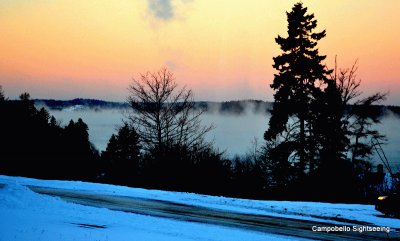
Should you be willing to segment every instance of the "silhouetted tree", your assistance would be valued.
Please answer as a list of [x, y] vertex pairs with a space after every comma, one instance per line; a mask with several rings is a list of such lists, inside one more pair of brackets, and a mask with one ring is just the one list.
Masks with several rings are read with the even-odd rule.
[[64, 153], [63, 157], [64, 163], [63, 175], [68, 179], [83, 180], [95, 180], [96, 176], [99, 171], [99, 154], [93, 145], [89, 140], [88, 127], [86, 123], [80, 118], [75, 122], [71, 119], [69, 123], [64, 129], [62, 135], [62, 144]]
[[[267, 141], [279, 141], [284, 135], [286, 139], [290, 138], [290, 145], [279, 145], [279, 148], [293, 148], [285, 151], [291, 157], [292, 163], [302, 172], [306, 171], [307, 163], [309, 170], [314, 168], [315, 148], [313, 141], [313, 127], [312, 104], [316, 97], [321, 91], [316, 84], [327, 82], [327, 75], [332, 72], [326, 69], [322, 62], [327, 56], [320, 55], [317, 46], [318, 41], [326, 35], [325, 31], [319, 32], [314, 31], [317, 26], [317, 20], [314, 19], [314, 14], [307, 14], [307, 9], [301, 2], [295, 4], [291, 12], [287, 12], [288, 28], [288, 37], [284, 38], [279, 36], [275, 39], [284, 53], [274, 58], [274, 63], [273, 67], [279, 72], [274, 77], [273, 85], [270, 86], [275, 90], [273, 108], [271, 112], [272, 115], [269, 122], [269, 127], [264, 136]], [[291, 137], [287, 136], [289, 133]]]
[[139, 171], [141, 158], [139, 136], [136, 132], [134, 128], [130, 126], [125, 122], [124, 125], [119, 128], [117, 135], [112, 135], [107, 146], [107, 150], [102, 153], [102, 157], [106, 164], [106, 168], [104, 171], [104, 178], [106, 182], [118, 184], [129, 185], [133, 185], [137, 184], [138, 180]]
[[[271, 86], [275, 90], [272, 114], [269, 124], [269, 128], [265, 133], [264, 137], [267, 142], [266, 155], [270, 188], [283, 189], [293, 197], [302, 198], [308, 198], [312, 196], [320, 200], [338, 200], [342, 197], [349, 199], [359, 197], [358, 189], [360, 177], [371, 168], [368, 158], [371, 154], [375, 143], [380, 143], [384, 137], [372, 126], [379, 122], [379, 115], [374, 115], [372, 105], [385, 99], [386, 94], [378, 93], [364, 98], [360, 98], [361, 93], [359, 89], [361, 81], [356, 79], [356, 63], [352, 68], [338, 71], [336, 65], [334, 71], [330, 70], [321, 63], [326, 57], [318, 54], [317, 42], [325, 36], [325, 31], [314, 33], [317, 23], [313, 14], [307, 14], [307, 8], [303, 7], [302, 3], [297, 3], [288, 14], [288, 38], [277, 37], [276, 41], [283, 50], [283, 54], [274, 58], [274, 68], [278, 71]], [[341, 173], [340, 181], [336, 176]]]
[[[360, 188], [364, 185], [359, 182], [371, 171], [372, 164], [367, 160], [373, 152], [374, 141], [380, 141], [384, 138], [378, 131], [374, 129], [374, 125], [379, 123], [379, 116], [374, 113], [373, 103], [384, 100], [385, 94], [378, 93], [364, 98], [358, 98], [362, 95], [359, 89], [362, 80], [356, 80], [356, 73], [357, 67], [355, 62], [351, 69], [338, 70], [335, 62], [335, 67], [334, 71], [326, 82], [326, 88], [320, 87], [321, 91], [315, 100], [313, 105], [314, 125], [314, 142], [317, 149], [316, 156], [319, 160], [316, 173], [311, 179], [313, 183], [317, 183], [322, 187], [317, 189], [319, 194], [318, 199], [323, 200], [340, 201], [338, 197], [346, 197], [347, 201], [353, 199], [353, 201], [360, 198]], [[334, 178], [340, 173], [340, 179]]]
[[200, 117], [203, 112], [202, 110], [195, 110], [192, 91], [185, 88], [178, 89], [172, 73], [164, 68], [154, 73], [149, 72], [141, 76], [140, 80], [133, 80], [133, 84], [129, 86], [130, 95], [128, 98], [129, 103], [133, 111], [129, 119], [139, 134], [145, 149], [152, 150], [157, 148], [168, 147], [175, 145], [191, 147], [203, 144], [203, 136], [212, 128], [202, 126], [200, 122]]
[[[342, 118], [343, 124], [343, 133], [344, 131], [349, 141], [346, 146], [347, 157], [350, 157], [351, 164], [359, 183], [359, 188], [367, 185], [365, 182], [367, 177], [371, 171], [372, 167], [370, 160], [373, 154], [375, 145], [380, 145], [386, 140], [384, 135], [383, 135], [376, 129], [376, 125], [380, 123], [380, 119], [381, 115], [375, 113], [374, 105], [383, 101], [386, 99], [387, 93], [382, 93], [378, 92], [364, 98], [360, 89], [361, 84], [361, 80], [357, 78], [357, 61], [355, 61], [351, 68], [342, 69], [338, 69], [335, 62], [335, 71], [330, 77], [336, 84], [336, 86], [341, 95], [341, 103], [346, 109], [343, 114]], [[366, 190], [361, 190], [362, 194], [366, 195]]]
[[50, 119], [50, 127], [53, 128], [59, 127], [60, 125], [57, 121], [55, 117], [53, 116], [51, 116]]
[[211, 130], [212, 126], [202, 126], [200, 117], [204, 110], [194, 108], [194, 104], [192, 91], [188, 90], [184, 87], [179, 89], [175, 81], [172, 73], [164, 68], [157, 72], [142, 74], [140, 80], [133, 80], [133, 84], [129, 87], [130, 93], [128, 99], [132, 112], [129, 118], [131, 124], [135, 129], [139, 135], [145, 153], [144, 160], [144, 167], [149, 184], [153, 181], [156, 182], [150, 185], [158, 185], [162, 184], [162, 188], [182, 189], [184, 185], [191, 186], [189, 179], [196, 160], [193, 156], [194, 154], [199, 155], [204, 151], [205, 153], [212, 152], [210, 143], [205, 143], [204, 138], [205, 134]]
[[357, 78], [357, 60], [351, 68], [343, 69], [338, 70], [336, 65], [335, 67], [335, 72], [331, 76], [332, 81], [336, 83], [336, 88], [341, 97], [341, 105], [348, 109], [346, 109], [341, 116], [344, 130], [350, 141], [347, 148], [350, 153], [352, 163], [356, 164], [358, 158], [367, 158], [372, 154], [374, 141], [380, 141], [384, 140], [384, 136], [379, 133], [374, 127], [376, 124], [380, 123], [380, 115], [375, 115], [373, 105], [385, 100], [388, 93], [382, 93], [378, 92], [372, 95], [363, 98], [360, 90], [361, 80]]

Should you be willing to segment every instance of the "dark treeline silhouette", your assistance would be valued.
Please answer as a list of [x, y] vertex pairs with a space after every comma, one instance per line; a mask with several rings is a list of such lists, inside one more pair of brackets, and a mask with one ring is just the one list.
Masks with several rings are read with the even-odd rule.
[[0, 102], [0, 111], [1, 115], [0, 122], [0, 172], [9, 175], [17, 175], [50, 179], [89, 180], [95, 180], [98, 170], [96, 170], [96, 162], [99, 157], [97, 152], [89, 141], [88, 128], [86, 124], [80, 119], [76, 122], [71, 120], [67, 126], [61, 127], [54, 117], [50, 115], [44, 108], [36, 109], [33, 102], [30, 98], [29, 94], [25, 93], [20, 96], [20, 100], [6, 100], [3, 93]]
[[61, 110], [65, 108], [71, 107], [78, 106], [86, 107], [95, 109], [106, 108], [127, 108], [128, 104], [127, 103], [115, 102], [100, 100], [94, 99], [88, 99], [76, 98], [78, 99], [66, 100], [42, 99], [35, 99], [33, 100], [36, 106], [44, 106], [50, 109], [55, 110]]

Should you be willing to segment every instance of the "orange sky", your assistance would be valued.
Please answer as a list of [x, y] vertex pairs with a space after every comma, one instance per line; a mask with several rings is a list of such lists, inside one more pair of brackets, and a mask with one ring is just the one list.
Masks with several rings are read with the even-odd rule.
[[[252, 99], [273, 100], [269, 85], [273, 79], [272, 58], [281, 52], [274, 39], [278, 34], [286, 36], [286, 14], [296, 1], [287, 0], [275, 1], [255, 0], [246, 2], [239, 0], [130, 0], [122, 1], [96, 0], [90, 1], [68, 0], [2, 0], [0, 4], [0, 82], [8, 97], [15, 97], [26, 90], [35, 98], [68, 99], [78, 97], [114, 100], [125, 100], [129, 83], [141, 73], [157, 70], [166, 65], [175, 75], [179, 84], [184, 84], [193, 89], [197, 100], [213, 100]], [[304, 0], [304, 4], [317, 17], [319, 30], [327, 29], [327, 37], [319, 42], [320, 53], [328, 55], [326, 64], [333, 67], [334, 57], [337, 53], [340, 67], [349, 67], [355, 59], [359, 59], [359, 76], [362, 80], [363, 91], [367, 93], [374, 91], [391, 91], [387, 103], [400, 105], [400, 0], [367, 0], [359, 1], [337, 0], [333, 1], [323, 0], [316, 1]]]

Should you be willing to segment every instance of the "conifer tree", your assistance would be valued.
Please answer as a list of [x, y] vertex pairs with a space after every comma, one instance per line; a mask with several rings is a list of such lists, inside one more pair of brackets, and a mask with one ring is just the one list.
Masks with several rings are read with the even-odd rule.
[[140, 147], [139, 136], [134, 128], [126, 123], [121, 127], [119, 129], [117, 135], [112, 135], [107, 146], [106, 152], [105, 150], [102, 155], [104, 159], [106, 167], [105, 174], [105, 181], [107, 182], [126, 185], [133, 185], [137, 181], [139, 172], [140, 156]]
[[288, 151], [291, 156], [295, 156], [295, 161], [299, 170], [302, 172], [306, 170], [306, 164], [312, 165], [315, 150], [312, 141], [312, 103], [315, 98], [321, 91], [317, 86], [318, 81], [322, 83], [327, 82], [327, 75], [332, 72], [326, 69], [322, 62], [327, 56], [320, 55], [317, 46], [318, 41], [326, 36], [325, 30], [318, 32], [314, 32], [318, 22], [314, 18], [314, 14], [308, 14], [306, 9], [301, 2], [295, 4], [291, 12], [287, 12], [288, 28], [288, 37], [284, 37], [278, 36], [275, 40], [278, 44], [283, 52], [281, 55], [273, 58], [274, 62], [273, 66], [278, 72], [274, 77], [271, 88], [275, 90], [273, 108], [271, 112], [272, 116], [269, 122], [269, 127], [264, 136], [267, 141], [274, 142], [279, 141], [281, 136], [285, 133], [290, 134], [293, 141], [292, 145], [285, 145], [294, 148]]

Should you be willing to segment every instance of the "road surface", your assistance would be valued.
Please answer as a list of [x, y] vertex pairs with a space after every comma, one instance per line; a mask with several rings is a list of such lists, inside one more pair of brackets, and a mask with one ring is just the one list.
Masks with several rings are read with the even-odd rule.
[[[165, 201], [137, 198], [122, 196], [116, 196], [96, 194], [91, 194], [81, 191], [28, 186], [32, 190], [38, 193], [59, 197], [67, 201], [79, 204], [110, 209], [114, 210], [173, 219], [178, 220], [225, 226], [242, 229], [246, 229], [261, 232], [292, 236], [302, 238], [326, 240], [400, 240], [400, 233], [396, 230], [391, 230], [390, 233], [380, 232], [328, 232], [312, 232], [312, 226], [334, 226], [327, 221], [326, 223], [313, 221], [309, 221], [261, 215], [244, 214], [181, 204]], [[351, 228], [353, 224], [347, 225]]]

